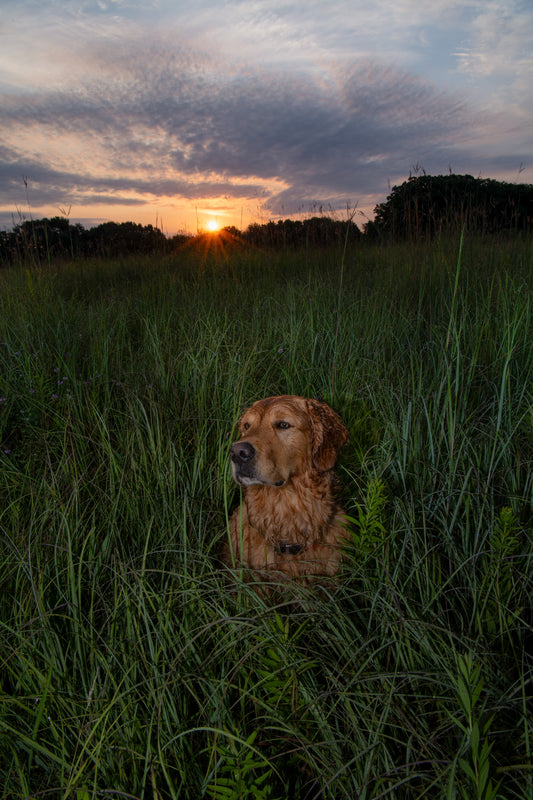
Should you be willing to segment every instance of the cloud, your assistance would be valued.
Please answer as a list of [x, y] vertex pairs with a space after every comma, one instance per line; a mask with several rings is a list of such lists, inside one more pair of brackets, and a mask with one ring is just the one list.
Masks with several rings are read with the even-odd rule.
[[[0, 183], [5, 194], [18, 194], [19, 198], [30, 196], [32, 205], [40, 206], [48, 204], [88, 205], [96, 203], [134, 205], [144, 204], [148, 198], [176, 195], [194, 200], [220, 194], [220, 182], [201, 179], [192, 181], [160, 178], [155, 180], [149, 176], [130, 178], [126, 173], [117, 177], [99, 177], [86, 173], [53, 169], [38, 161], [25, 158], [5, 147], [0, 147]], [[239, 198], [250, 192], [258, 193], [261, 187], [252, 185], [226, 182], [224, 186], [226, 198]], [[14, 205], [24, 205], [21, 200]]]
[[348, 63], [329, 62], [313, 69], [278, 70], [166, 44], [154, 39], [149, 43], [132, 40], [111, 44], [104, 40], [79, 53], [75, 80], [64, 79], [43, 90], [8, 88], [0, 102], [0, 121], [5, 137], [0, 169], [3, 204], [21, 204], [21, 175], [27, 176], [33, 187], [33, 202], [39, 204], [109, 202], [139, 203], [162, 196], [194, 200], [210, 197], [242, 198], [263, 203], [271, 212], [288, 214], [315, 203], [342, 206], [348, 201], [371, 199], [376, 196], [376, 174], [382, 175], [382, 190], [418, 162], [429, 171], [467, 160], [468, 143], [461, 140], [475, 119], [462, 100], [411, 74], [372, 61], [353, 59]]
[[531, 50], [531, 38], [533, 31], [533, 7], [519, 2], [503, 3], [496, 0], [480, 8], [470, 27], [469, 44], [464, 51], [458, 53], [461, 68], [465, 71], [485, 75], [495, 75], [506, 76], [526, 71], [530, 72], [533, 65], [533, 56]]
[[533, 8], [530, 2], [502, 2], [495, 0], [480, 8], [469, 29], [469, 34], [462, 47], [457, 50], [458, 72], [466, 77], [470, 83], [475, 82], [479, 92], [489, 98], [492, 106], [506, 109], [531, 125], [530, 113], [533, 106], [533, 54], [531, 46], [533, 39]]

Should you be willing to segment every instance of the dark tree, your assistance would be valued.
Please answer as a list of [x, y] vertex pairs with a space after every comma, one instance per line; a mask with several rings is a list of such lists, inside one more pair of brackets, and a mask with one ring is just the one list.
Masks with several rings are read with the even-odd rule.
[[386, 201], [375, 206], [375, 218], [372, 226], [368, 226], [368, 234], [386, 234], [396, 238], [417, 238], [430, 237], [445, 231], [465, 229], [481, 233], [490, 233], [504, 231], [530, 231], [533, 226], [533, 186], [526, 184], [514, 184], [464, 175], [449, 174], [436, 176], [427, 175], [413, 176], [399, 186], [394, 186]]
[[33, 260], [39, 262], [59, 257], [73, 258], [79, 254], [84, 231], [84, 227], [78, 224], [72, 225], [66, 217], [55, 217], [50, 219], [46, 218], [38, 220], [26, 220], [16, 225], [11, 233], [4, 233], [4, 242], [12, 256], [20, 256], [29, 257]]
[[152, 254], [165, 251], [167, 243], [166, 237], [159, 229], [149, 225], [145, 226], [132, 222], [117, 223], [113, 222], [105, 222], [85, 232], [84, 239], [84, 249], [87, 254], [102, 255], [108, 257], [115, 257], [139, 254]]
[[71, 224], [66, 217], [55, 217], [51, 219], [29, 220], [23, 221], [14, 227], [12, 231], [4, 231], [0, 233], [0, 263], [10, 263], [19, 262], [39, 264], [45, 263], [58, 259], [71, 259], [96, 256], [115, 257], [138, 254], [147, 255], [170, 251], [171, 244], [160, 230], [150, 225], [145, 226], [131, 222], [120, 223], [108, 222], [87, 230], [80, 224]]

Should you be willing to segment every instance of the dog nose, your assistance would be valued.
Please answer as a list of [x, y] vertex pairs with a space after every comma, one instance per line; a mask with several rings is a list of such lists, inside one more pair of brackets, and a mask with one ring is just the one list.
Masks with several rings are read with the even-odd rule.
[[254, 456], [256, 452], [254, 447], [248, 442], [238, 442], [233, 444], [230, 450], [230, 454], [231, 460], [235, 463], [243, 464], [251, 460]]

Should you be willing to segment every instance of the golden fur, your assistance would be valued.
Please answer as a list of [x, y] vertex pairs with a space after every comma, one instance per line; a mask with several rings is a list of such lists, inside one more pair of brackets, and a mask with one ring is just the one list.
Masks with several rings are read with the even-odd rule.
[[230, 541], [223, 547], [223, 561], [230, 566], [240, 565], [266, 579], [273, 571], [280, 577], [294, 577], [307, 581], [322, 575], [333, 576], [339, 568], [342, 545], [346, 538], [345, 521], [342, 510], [337, 505], [334, 492], [335, 481], [334, 468], [338, 452], [348, 437], [348, 431], [336, 413], [326, 403], [286, 394], [257, 401], [243, 414], [238, 423], [241, 436], [231, 447], [232, 476], [243, 488], [243, 500], [230, 519]]

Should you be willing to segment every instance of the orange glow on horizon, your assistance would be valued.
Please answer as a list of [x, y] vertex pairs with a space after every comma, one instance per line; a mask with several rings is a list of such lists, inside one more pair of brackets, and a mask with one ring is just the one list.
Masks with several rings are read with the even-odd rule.
[[219, 222], [215, 219], [210, 219], [207, 223], [206, 227], [208, 232], [213, 233], [219, 231], [220, 227]]

